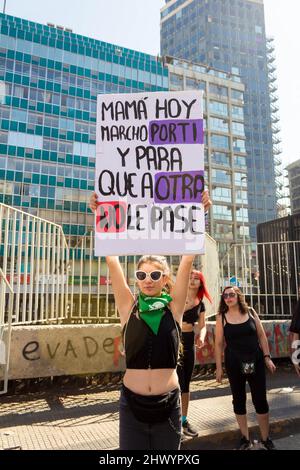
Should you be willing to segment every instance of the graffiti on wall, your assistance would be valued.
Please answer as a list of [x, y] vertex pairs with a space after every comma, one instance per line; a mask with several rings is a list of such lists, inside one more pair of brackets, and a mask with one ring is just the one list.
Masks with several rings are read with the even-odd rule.
[[[75, 328], [67, 326], [26, 328], [18, 327], [13, 329], [12, 334], [9, 375], [11, 379], [41, 377], [60, 375], [69, 375], [124, 371], [125, 364], [120, 325], [99, 325], [99, 327], [80, 326]], [[291, 335], [289, 331], [289, 321], [270, 321], [263, 322], [272, 357], [289, 357], [291, 353]], [[201, 364], [215, 363], [214, 354], [215, 326], [213, 322], [208, 322], [205, 344], [201, 349], [196, 348], [196, 363]]]
[[[290, 321], [267, 321], [262, 323], [268, 340], [271, 356], [275, 358], [291, 356], [291, 347], [292, 335], [289, 333]], [[215, 363], [214, 354], [214, 323], [207, 323], [207, 334], [205, 340], [205, 346], [200, 349], [196, 348], [196, 363], [201, 364]]]

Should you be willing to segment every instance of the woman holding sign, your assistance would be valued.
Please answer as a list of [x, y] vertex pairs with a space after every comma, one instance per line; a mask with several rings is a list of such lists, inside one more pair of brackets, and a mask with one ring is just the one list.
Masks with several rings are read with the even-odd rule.
[[[171, 286], [170, 272], [166, 259], [159, 256], [144, 256], [139, 260], [135, 274], [139, 292], [137, 299], [135, 299], [127, 283], [118, 257], [108, 255], [107, 259], [116, 304], [120, 317], [126, 361], [126, 367], [120, 401], [120, 450], [179, 450], [181, 435], [181, 414], [180, 391], [176, 369], [178, 361], [182, 320], [188, 290], [190, 273], [194, 256], [183, 256], [178, 271], [175, 284]], [[95, 193], [90, 198], [90, 207], [94, 212], [97, 208], [97, 197]], [[212, 205], [206, 192], [203, 199], [205, 209]]]

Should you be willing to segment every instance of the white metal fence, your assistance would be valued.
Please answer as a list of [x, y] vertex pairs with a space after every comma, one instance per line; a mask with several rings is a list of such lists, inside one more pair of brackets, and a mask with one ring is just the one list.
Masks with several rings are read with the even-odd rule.
[[[66, 238], [60, 226], [0, 203], [0, 264], [6, 284], [1, 283], [1, 307], [5, 313], [4, 324], [10, 311], [12, 324], [47, 324], [57, 322], [86, 323], [119, 322], [106, 263], [104, 258], [94, 258], [94, 231], [87, 233], [76, 241], [76, 245], [72, 246], [74, 237]], [[263, 316], [282, 317], [290, 317], [294, 304], [299, 297], [300, 275], [300, 242], [265, 243], [255, 246], [248, 244], [234, 244], [220, 262], [220, 286], [239, 285], [245, 294], [248, 302]], [[137, 259], [133, 256], [120, 257], [127, 282], [135, 293], [134, 273]], [[178, 256], [168, 257], [172, 272], [175, 276], [180, 261]], [[218, 269], [218, 265], [206, 273], [211, 278]], [[198, 256], [195, 265], [200, 267], [203, 260]], [[213, 283], [212, 288], [215, 297], [219, 297]], [[219, 302], [215, 298], [215, 311]], [[9, 285], [13, 293], [11, 298]], [[207, 266], [211, 264], [208, 258]]]
[[[98, 257], [94, 258], [94, 232], [92, 231], [83, 236], [78, 242], [75, 247], [70, 247], [70, 266], [68, 278], [69, 288], [69, 319], [73, 322], [119, 322], [119, 317], [117, 313], [107, 266], [105, 258]], [[127, 282], [134, 294], [136, 293], [136, 286], [134, 274], [139, 256], [125, 256], [120, 259]], [[180, 260], [180, 256], [171, 256], [166, 258], [168, 259], [171, 272], [175, 276]], [[201, 259], [200, 256], [196, 258], [195, 266], [201, 267]]]
[[[0, 383], [0, 395], [7, 392], [8, 378], [9, 363], [10, 347], [11, 336], [12, 314], [13, 296], [13, 292], [12, 288], [10, 284], [7, 280], [1, 268], [0, 269], [0, 368], [5, 370], [1, 374], [3, 379]], [[5, 305], [6, 293], [8, 289], [8, 310], [5, 309]]]
[[1, 302], [3, 302], [5, 311], [8, 311], [8, 283], [11, 287], [13, 292], [12, 315], [12, 324], [52, 323], [66, 318], [68, 310], [68, 247], [61, 226], [0, 203], [0, 266], [7, 283], [7, 289], [2, 294]]
[[300, 276], [300, 241], [285, 241], [281, 242], [271, 242], [259, 243], [254, 246], [250, 244], [234, 244], [220, 262], [220, 283], [221, 289], [229, 285], [235, 285], [239, 286], [245, 295], [249, 303], [257, 310], [260, 315], [279, 318], [291, 316], [295, 304], [299, 298]]

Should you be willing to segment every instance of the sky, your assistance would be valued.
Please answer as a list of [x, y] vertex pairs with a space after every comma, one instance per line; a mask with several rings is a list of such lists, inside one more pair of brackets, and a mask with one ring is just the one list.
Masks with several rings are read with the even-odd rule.
[[[45, 24], [49, 22], [71, 28], [76, 33], [88, 36], [118, 45], [156, 55], [160, 52], [160, 8], [165, 4], [164, 0], [53, 0], [49, 2], [38, 0], [6, 0], [6, 13]], [[298, 147], [298, 111], [300, 107], [300, 44], [298, 32], [299, 28], [300, 6], [299, 0], [264, 0], [267, 34], [275, 38], [277, 72], [278, 80], [278, 90], [280, 110], [283, 167], [300, 157], [300, 151]], [[1, 10], [5, 0], [0, 0]]]

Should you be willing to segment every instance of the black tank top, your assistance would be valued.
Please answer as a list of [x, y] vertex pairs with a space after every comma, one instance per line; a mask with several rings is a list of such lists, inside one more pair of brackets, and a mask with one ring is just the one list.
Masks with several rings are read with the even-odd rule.
[[194, 325], [199, 320], [199, 316], [201, 312], [205, 312], [205, 307], [203, 302], [201, 300], [200, 304], [199, 304], [184, 312], [183, 318], [183, 322]]
[[124, 328], [122, 333], [125, 352], [126, 364], [127, 369], [176, 369], [178, 360], [180, 340], [180, 329], [179, 325], [175, 320], [170, 310], [166, 306], [164, 315], [162, 318], [157, 335], [155, 335], [151, 329], [139, 316], [137, 305], [135, 305]]
[[256, 326], [254, 318], [248, 314], [249, 319], [245, 322], [237, 324], [228, 323], [225, 315], [223, 315], [224, 335], [226, 343], [226, 350], [232, 351], [236, 353], [240, 354], [240, 356], [249, 355], [256, 353], [260, 349], [258, 338]]

